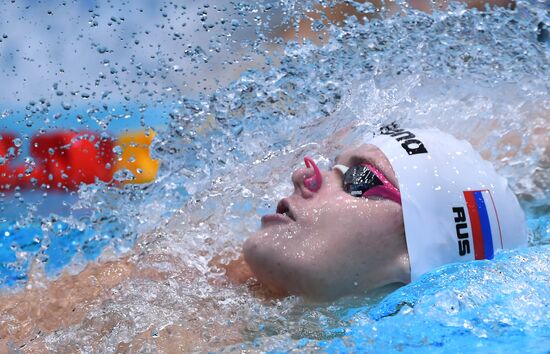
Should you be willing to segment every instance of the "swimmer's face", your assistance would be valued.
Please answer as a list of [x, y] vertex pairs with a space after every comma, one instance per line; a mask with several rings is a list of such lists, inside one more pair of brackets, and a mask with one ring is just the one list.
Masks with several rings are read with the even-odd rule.
[[[261, 282], [276, 291], [302, 295], [316, 299], [332, 299], [348, 294], [357, 293], [396, 282], [408, 283], [410, 277], [401, 206], [396, 202], [376, 196], [366, 198], [353, 196], [344, 191], [342, 173], [335, 169], [321, 173], [323, 178], [321, 188], [314, 192], [304, 186], [304, 180], [313, 175], [313, 168], [302, 168], [293, 172], [294, 193], [278, 202], [277, 213], [262, 217], [262, 227], [245, 242], [244, 249], [245, 259]], [[393, 185], [399, 185], [389, 162], [381, 151], [373, 145], [363, 145], [357, 148], [346, 150], [336, 159], [336, 163], [351, 167], [367, 161], [382, 172]]]

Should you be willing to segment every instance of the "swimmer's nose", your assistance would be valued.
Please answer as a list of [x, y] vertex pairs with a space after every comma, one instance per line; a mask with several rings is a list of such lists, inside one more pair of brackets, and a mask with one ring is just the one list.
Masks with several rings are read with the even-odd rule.
[[296, 190], [312, 192], [317, 192], [321, 188], [322, 182], [322, 176], [320, 170], [312, 159], [308, 157], [304, 157], [304, 161], [306, 165], [306, 168], [300, 168], [293, 172], [292, 176], [292, 180]]

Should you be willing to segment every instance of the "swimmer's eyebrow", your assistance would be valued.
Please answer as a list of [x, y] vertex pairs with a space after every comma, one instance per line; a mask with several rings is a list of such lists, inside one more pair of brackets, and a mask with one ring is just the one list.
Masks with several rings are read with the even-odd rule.
[[[352, 165], [359, 164], [365, 162], [371, 162], [373, 159], [363, 155], [356, 153], [354, 153], [347, 157], [349, 157], [347, 163]], [[343, 153], [339, 153], [334, 159], [333, 164], [338, 164], [338, 162], [342, 157]]]
[[[366, 162], [372, 164], [380, 170], [383, 170], [379, 166], [378, 159], [376, 155], [371, 153], [359, 153], [355, 148], [353, 152], [346, 157], [346, 161], [339, 163], [342, 164], [350, 165], [352, 166], [361, 164]], [[334, 159], [333, 164], [338, 164], [338, 161], [341, 161], [343, 153], [338, 153]]]
[[372, 165], [380, 171], [390, 182], [392, 184], [397, 188], [398, 184], [397, 180], [395, 176], [395, 172], [391, 173], [388, 169], [388, 167], [384, 166], [383, 157], [373, 152], [373, 153], [360, 154], [355, 152], [350, 156], [349, 161], [350, 165], [358, 165], [364, 163], [368, 163]]

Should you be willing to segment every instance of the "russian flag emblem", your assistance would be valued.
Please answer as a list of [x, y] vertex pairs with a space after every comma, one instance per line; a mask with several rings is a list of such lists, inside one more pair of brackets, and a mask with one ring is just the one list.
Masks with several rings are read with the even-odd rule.
[[478, 190], [474, 191], [463, 191], [466, 203], [471, 226], [474, 246], [475, 260], [488, 259], [494, 258], [494, 247], [503, 248], [502, 237], [497, 213], [492, 196], [489, 190]]

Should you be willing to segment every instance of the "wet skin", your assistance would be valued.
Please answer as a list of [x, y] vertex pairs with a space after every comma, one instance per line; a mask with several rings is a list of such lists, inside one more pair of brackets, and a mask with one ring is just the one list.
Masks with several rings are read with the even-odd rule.
[[[314, 193], [304, 186], [304, 179], [313, 175], [313, 168], [300, 168], [293, 172], [291, 177], [295, 192], [279, 201], [276, 214], [263, 216], [261, 229], [250, 237], [244, 244], [244, 258], [257, 278], [266, 286], [276, 292], [295, 294], [318, 300], [328, 300], [355, 293], [360, 293], [392, 283], [406, 283], [410, 281], [410, 271], [405, 239], [401, 205], [390, 200], [374, 197], [365, 198], [352, 196], [344, 191], [341, 172], [337, 170], [322, 171], [323, 182], [320, 189]], [[362, 146], [344, 151], [334, 163], [352, 166], [368, 161], [382, 172], [393, 185], [398, 186], [397, 180], [389, 162], [383, 153], [373, 145]]]
[[[323, 171], [323, 182], [320, 191], [312, 192], [303, 187], [303, 180], [314, 172], [305, 168], [294, 171], [292, 178], [295, 188], [294, 193], [280, 203], [279, 211], [291, 216], [266, 216], [262, 228], [247, 240], [244, 247], [246, 262], [239, 258], [225, 266], [214, 258], [210, 266], [225, 268], [228, 281], [249, 284], [253, 294], [263, 298], [278, 297], [287, 294], [301, 294], [311, 299], [326, 300], [353, 293], [358, 293], [390, 283], [409, 281], [409, 269], [400, 206], [392, 201], [353, 197], [343, 191], [340, 171]], [[25, 290], [15, 294], [5, 294], [0, 300], [0, 311], [8, 321], [0, 329], [0, 353], [13, 342], [18, 346], [25, 344], [25, 351], [41, 353], [46, 350], [44, 339], [47, 334], [70, 326], [82, 324], [91, 313], [112, 302], [115, 295], [134, 281], [162, 283], [169, 278], [183, 282], [205, 275], [196, 269], [183, 266], [178, 258], [162, 253], [151, 252], [145, 235], [130, 256], [108, 262], [90, 264], [77, 275], [64, 274], [54, 281], [30, 280]], [[163, 329], [157, 338], [152, 338], [150, 328], [132, 338], [130, 344], [139, 347], [143, 343], [153, 343], [159, 348], [181, 352], [191, 348], [208, 348], [208, 338], [202, 336], [202, 326], [185, 327], [176, 324]], [[367, 160], [383, 173], [393, 184], [397, 184], [389, 163], [381, 152], [372, 146], [366, 145], [344, 152], [335, 163], [351, 166]], [[103, 331], [117, 324], [117, 316], [110, 314], [96, 323]], [[238, 329], [240, 325], [234, 323], [235, 332], [224, 336], [226, 344], [242, 342]], [[199, 317], [208, 319], [210, 307], [205, 305]], [[99, 330], [89, 335], [97, 336], [98, 342], [103, 333]], [[162, 263], [162, 270], [155, 267]], [[219, 286], [228, 286], [224, 281]]]

